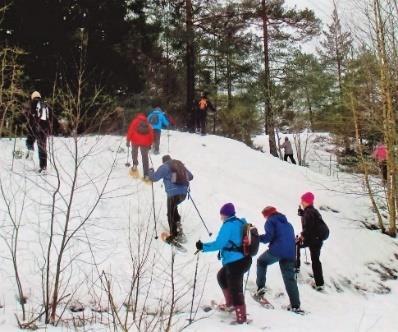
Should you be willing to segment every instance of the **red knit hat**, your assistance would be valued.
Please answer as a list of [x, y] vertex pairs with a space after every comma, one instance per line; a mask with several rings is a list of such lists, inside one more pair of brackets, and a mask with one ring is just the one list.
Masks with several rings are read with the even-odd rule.
[[309, 192], [304, 193], [301, 197], [301, 200], [306, 203], [312, 205], [314, 201], [315, 198], [313, 193]]
[[277, 213], [277, 209], [276, 208], [271, 206], [266, 206], [268, 207], [265, 207], [262, 211], [263, 216], [266, 218], [267, 218], [272, 215], [276, 213]]

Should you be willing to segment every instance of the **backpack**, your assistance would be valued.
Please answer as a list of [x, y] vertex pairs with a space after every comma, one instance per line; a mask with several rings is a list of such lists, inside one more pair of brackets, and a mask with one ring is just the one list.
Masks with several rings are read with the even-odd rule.
[[208, 104], [206, 99], [205, 98], [201, 98], [198, 103], [199, 107], [200, 110], [205, 111], [207, 108]]
[[149, 123], [152, 125], [158, 125], [159, 123], [159, 115], [155, 113], [154, 113], [150, 115], [149, 119]]
[[181, 185], [188, 186], [189, 184], [188, 172], [184, 165], [181, 161], [172, 159], [169, 163], [170, 167], [172, 173], [171, 182], [177, 185]]
[[248, 223], [244, 225], [242, 242], [243, 252], [244, 256], [250, 256], [252, 257], [257, 255], [259, 249], [260, 241], [258, 231], [256, 227], [253, 225]]
[[[253, 257], [257, 255], [259, 249], [260, 241], [259, 234], [257, 229], [254, 225], [249, 223], [245, 223], [243, 227], [242, 238], [242, 246], [236, 246], [236, 244], [230, 241], [234, 247], [228, 248], [224, 248], [224, 250], [231, 251], [235, 251], [242, 252], [244, 256], [249, 256]], [[238, 219], [239, 221], [243, 223], [242, 219]]]
[[316, 212], [314, 217], [316, 218], [316, 224], [315, 222], [313, 233], [315, 237], [316, 238], [323, 241], [329, 238], [329, 229], [318, 210], [315, 209]]
[[149, 133], [150, 129], [150, 127], [146, 120], [141, 120], [138, 125], [137, 128], [137, 132], [142, 135], [147, 135]]
[[318, 222], [317, 227], [317, 236], [320, 240], [324, 241], [324, 240], [328, 239], [329, 235], [330, 232], [328, 227], [321, 217]]

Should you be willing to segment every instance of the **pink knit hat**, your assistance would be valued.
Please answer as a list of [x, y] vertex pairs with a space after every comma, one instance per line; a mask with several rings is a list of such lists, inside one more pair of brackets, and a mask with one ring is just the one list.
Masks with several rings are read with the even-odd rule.
[[315, 198], [313, 193], [309, 192], [304, 193], [301, 197], [301, 200], [306, 203], [312, 205], [314, 201]]

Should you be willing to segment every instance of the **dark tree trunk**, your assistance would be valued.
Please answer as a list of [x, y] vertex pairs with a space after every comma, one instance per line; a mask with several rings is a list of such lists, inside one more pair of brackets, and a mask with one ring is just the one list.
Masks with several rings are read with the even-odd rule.
[[269, 53], [269, 45], [268, 22], [268, 18], [266, 2], [265, 0], [262, 0], [262, 12], [263, 34], [264, 60], [264, 91], [265, 101], [264, 99], [265, 107], [265, 128], [266, 132], [269, 136], [270, 154], [278, 158], [278, 156], [275, 138], [275, 132], [273, 114], [271, 100], [271, 80], [270, 76]]
[[194, 130], [195, 126], [193, 105], [195, 97], [195, 59], [194, 36], [193, 19], [193, 15], [192, 0], [186, 0], [186, 64], [187, 75], [186, 88], [186, 109], [188, 116], [190, 129]]

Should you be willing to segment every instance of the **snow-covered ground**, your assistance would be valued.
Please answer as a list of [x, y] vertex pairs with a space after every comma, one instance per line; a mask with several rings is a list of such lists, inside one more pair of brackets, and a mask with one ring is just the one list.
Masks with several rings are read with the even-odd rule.
[[[267, 286], [271, 289], [269, 297], [277, 309], [266, 310], [253, 301], [249, 295], [255, 284], [256, 263], [254, 258], [247, 285], [246, 298], [248, 312], [253, 322], [243, 329], [250, 331], [396, 331], [398, 317], [395, 313], [398, 282], [389, 277], [389, 272], [398, 275], [398, 242], [377, 232], [364, 229], [360, 221], [373, 220], [367, 197], [355, 194], [361, 191], [360, 183], [330, 177], [307, 168], [286, 163], [236, 141], [211, 135], [204, 137], [186, 133], [170, 132], [169, 143], [165, 131], [160, 145], [162, 154], [169, 150], [173, 158], [182, 160], [195, 176], [191, 184], [192, 196], [214, 237], [220, 226], [219, 207], [226, 202], [233, 202], [237, 209], [237, 216], [245, 218], [262, 230], [264, 221], [260, 211], [267, 205], [272, 205], [286, 215], [298, 233], [301, 227], [297, 211], [300, 195], [307, 190], [316, 194], [316, 203], [332, 233], [321, 251], [326, 285], [325, 293], [317, 293], [309, 286], [311, 266], [304, 264], [298, 281], [302, 306], [309, 314], [300, 317], [280, 308], [288, 303], [278, 265], [270, 266], [267, 277]], [[85, 307], [84, 317], [96, 317], [86, 331], [109, 331], [106, 326], [99, 323], [113, 320], [109, 313], [98, 315], [92, 312], [98, 306], [109, 307], [104, 282], [105, 274], [110, 285], [115, 305], [122, 313], [130, 289], [132, 276], [142, 262], [142, 277], [138, 289], [139, 304], [145, 303], [146, 310], [137, 310], [156, 317], [162, 307], [167, 316], [173, 282], [175, 286], [176, 314], [173, 318], [171, 331], [177, 331], [186, 326], [189, 319], [196, 263], [199, 256], [198, 274], [194, 310], [201, 304], [209, 303], [213, 299], [221, 301], [221, 294], [215, 277], [220, 265], [215, 253], [194, 255], [196, 240], [209, 241], [208, 236], [191, 202], [187, 200], [180, 205], [184, 229], [188, 237], [187, 253], [177, 253], [173, 265], [171, 247], [153, 238], [152, 195], [151, 186], [128, 176], [124, 138], [109, 136], [101, 137], [81, 137], [78, 143], [81, 163], [71, 213], [71, 231], [78, 230], [66, 250], [63, 264], [62, 291], [66, 296], [61, 306], [69, 307], [68, 301], [79, 302]], [[20, 216], [21, 224], [19, 237], [18, 262], [23, 289], [28, 298], [27, 307], [29, 311], [39, 312], [42, 301], [42, 275], [50, 229], [49, 221], [52, 195], [57, 183], [56, 170], [50, 166], [48, 176], [40, 176], [31, 170], [35, 167], [31, 161], [15, 160], [11, 171], [13, 141], [3, 138], [0, 142], [2, 154], [0, 175], [2, 187], [12, 215]], [[17, 289], [6, 241], [11, 240], [12, 228], [4, 198], [0, 198], [0, 231], [3, 239], [0, 243], [2, 262], [0, 269], [0, 302], [4, 307], [0, 312], [0, 331], [17, 331], [14, 314], [20, 315], [19, 305], [16, 299]], [[54, 142], [55, 159], [62, 179], [60, 193], [56, 198], [54, 249], [51, 268], [55, 267], [55, 255], [60, 245], [60, 233], [63, 228], [73, 177], [73, 140], [69, 138], [56, 138]], [[238, 331], [244, 327], [229, 326], [232, 316], [211, 311], [206, 313], [199, 307], [193, 324], [187, 327], [187, 331]], [[161, 183], [155, 183], [154, 190], [158, 232], [168, 229], [165, 208], [166, 197]], [[91, 214], [96, 198], [109, 178], [103, 197]], [[151, 155], [156, 168], [161, 162], [161, 155]], [[65, 318], [77, 317], [83, 313], [71, 314], [67, 308]], [[141, 331], [156, 330], [148, 326], [139, 326]], [[68, 329], [65, 324], [54, 331]], [[23, 141], [17, 141], [17, 147], [23, 147]], [[130, 331], [138, 330], [137, 326], [131, 325]], [[171, 277], [172, 265], [174, 269], [174, 282]], [[87, 223], [79, 226], [87, 216]], [[147, 226], [150, 234], [145, 237]], [[163, 328], [168, 324], [164, 319]]]

